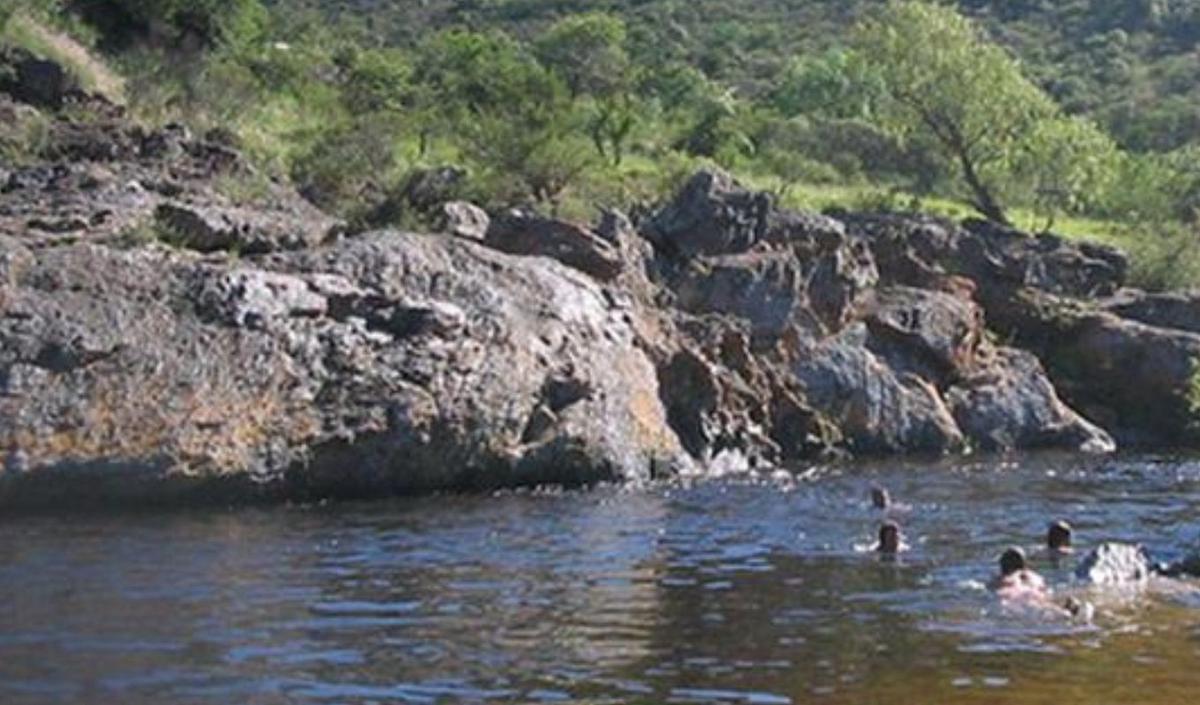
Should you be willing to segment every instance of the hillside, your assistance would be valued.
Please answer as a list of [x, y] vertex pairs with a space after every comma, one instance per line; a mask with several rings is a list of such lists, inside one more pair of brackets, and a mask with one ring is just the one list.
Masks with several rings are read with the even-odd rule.
[[[1071, 112], [1091, 115], [1107, 126], [1122, 144], [1134, 149], [1171, 150], [1200, 137], [1200, 0], [1115, 1], [1111, 0], [957, 0], [958, 9], [984, 23], [993, 38], [1019, 54], [1032, 76]], [[457, 26], [499, 29], [527, 39], [570, 13], [598, 10], [617, 14], [629, 24], [632, 51], [641, 63], [656, 64], [680, 62], [699, 67], [712, 78], [737, 86], [746, 96], [770, 93], [787, 63], [797, 56], [817, 54], [843, 43], [853, 24], [880, 0], [694, 0], [426, 0], [415, 2], [276, 0], [277, 7], [286, 8], [316, 2], [337, 16], [361, 19], [384, 41], [413, 44], [427, 33]]]
[[[40, 53], [29, 27], [41, 27], [89, 47], [123, 79], [120, 99], [137, 118], [155, 125], [182, 123], [198, 134], [220, 130], [243, 150], [260, 175], [295, 186], [312, 204], [362, 230], [386, 225], [426, 225], [444, 201], [464, 198], [494, 213], [514, 207], [585, 220], [608, 208], [644, 214], [697, 170], [718, 166], [788, 206], [819, 210], [913, 211], [957, 218], [978, 215], [1002, 224], [1112, 242], [1132, 251], [1135, 281], [1151, 288], [1190, 286], [1200, 279], [1200, 248], [1195, 230], [1200, 210], [1200, 68], [1196, 46], [1200, 2], [918, 2], [762, 0], [732, 3], [655, 0], [423, 0], [419, 2], [330, 2], [326, 0], [163, 0], [6, 0], [0, 7], [13, 15], [0, 39]], [[29, 139], [0, 130], [0, 146], [14, 161], [28, 160]], [[229, 187], [252, 195], [264, 188], [253, 180]]]

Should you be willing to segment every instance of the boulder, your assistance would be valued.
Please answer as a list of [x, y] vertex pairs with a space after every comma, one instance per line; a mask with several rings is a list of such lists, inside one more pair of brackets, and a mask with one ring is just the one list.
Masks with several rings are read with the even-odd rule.
[[1152, 326], [1196, 333], [1200, 333], [1200, 290], [1157, 293], [1152, 293], [1131, 289], [1123, 289], [1112, 297], [1102, 302], [1103, 309], [1116, 315]]
[[1200, 363], [1200, 334], [1169, 328], [1161, 328], [1126, 319], [1081, 302], [1026, 288], [1015, 292], [1003, 311], [1007, 325], [1019, 333], [1015, 340], [1041, 357], [1064, 398], [1091, 418], [1117, 432], [1118, 440], [1135, 444], [1190, 444], [1200, 441], [1194, 420], [1196, 372]]
[[879, 290], [864, 319], [870, 332], [868, 346], [894, 369], [917, 375], [930, 381], [940, 388], [972, 371], [975, 366], [977, 353], [985, 334], [983, 312], [972, 301], [941, 292], [905, 287], [886, 287]]
[[1146, 582], [1153, 572], [1152, 562], [1143, 546], [1109, 542], [1101, 544], [1089, 552], [1081, 561], [1075, 571], [1075, 579], [1089, 584], [1101, 586], [1135, 586]]
[[793, 252], [786, 251], [760, 251], [697, 259], [671, 277], [669, 286], [676, 295], [676, 305], [685, 311], [696, 314], [715, 313], [730, 315], [745, 320], [755, 337], [776, 337], [794, 323], [810, 329], [820, 328], [820, 323], [808, 305], [804, 270]]
[[1059, 448], [1095, 453], [1109, 453], [1116, 450], [1116, 444], [1109, 434], [1077, 413], [1061, 400], [1036, 357], [1028, 352], [1002, 347], [991, 352], [972, 374], [958, 380], [946, 395], [946, 401], [959, 427], [971, 440], [974, 447], [984, 450], [1005, 452], [1020, 449]]
[[511, 211], [492, 220], [483, 242], [488, 246], [509, 254], [550, 257], [602, 281], [612, 281], [622, 272], [623, 263], [619, 250], [609, 241], [598, 236], [585, 226], [517, 211]]
[[490, 218], [484, 210], [470, 203], [462, 201], [451, 201], [442, 206], [443, 220], [442, 230], [452, 235], [482, 242], [486, 237], [490, 224]]
[[460, 239], [382, 232], [301, 252], [276, 252], [251, 262], [221, 263], [183, 251], [149, 248], [123, 251], [83, 244], [38, 251], [10, 277], [8, 315], [0, 317], [0, 376], [10, 391], [0, 397], [0, 448], [20, 449], [30, 471], [0, 480], [0, 507], [171, 500], [176, 497], [362, 496], [446, 489], [643, 479], [688, 468], [690, 461], [666, 417], [656, 367], [637, 343], [630, 310], [614, 309], [598, 282], [548, 259], [510, 256]]
[[864, 243], [848, 236], [841, 223], [825, 216], [775, 209], [769, 195], [746, 190], [723, 172], [702, 172], [691, 179], [678, 196], [652, 219], [644, 232], [660, 253], [663, 284], [677, 295], [677, 304], [689, 313], [733, 315], [749, 321], [755, 338], [776, 337], [793, 324], [816, 336], [838, 331], [854, 319], [879, 278], [869, 249]]
[[944, 453], [965, 448], [965, 438], [933, 385], [914, 374], [895, 370], [869, 349], [868, 341], [870, 336], [866, 324], [853, 324], [837, 336], [805, 345], [791, 369], [803, 389], [808, 402], [818, 411], [836, 423], [846, 437], [853, 452], [872, 454], [918, 452]]
[[872, 249], [884, 283], [929, 287], [950, 274], [972, 279], [990, 319], [994, 318], [992, 305], [1001, 304], [1013, 289], [1027, 287], [1062, 296], [1089, 298], [1111, 295], [1123, 285], [1128, 268], [1126, 258], [1116, 249], [1094, 244], [1077, 244], [1052, 235], [1033, 236], [1013, 229], [980, 221], [968, 221], [965, 227], [935, 217], [885, 214], [845, 215], [848, 232], [864, 239]]
[[702, 171], [691, 178], [670, 203], [657, 213], [643, 229], [657, 248], [672, 257], [687, 258], [699, 255], [718, 255], [745, 252], [762, 239], [772, 204], [770, 195], [742, 189], [731, 176], [721, 171]]
[[258, 254], [278, 250], [293, 250], [319, 245], [335, 232], [336, 222], [310, 206], [290, 212], [267, 211], [254, 207], [227, 205], [221, 202], [193, 203], [166, 201], [157, 206], [154, 216], [157, 226], [173, 244], [200, 252], [232, 251], [244, 254]]

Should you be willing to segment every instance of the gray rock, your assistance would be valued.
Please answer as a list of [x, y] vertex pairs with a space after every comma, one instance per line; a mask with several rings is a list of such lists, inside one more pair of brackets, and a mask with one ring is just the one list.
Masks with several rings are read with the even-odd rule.
[[869, 350], [867, 345], [868, 333], [865, 325], [855, 324], [835, 337], [809, 346], [794, 365], [793, 372], [803, 387], [809, 403], [839, 426], [851, 443], [852, 450], [867, 453], [948, 452], [962, 449], [965, 445], [964, 437], [934, 386], [913, 374], [896, 371]]
[[973, 302], [947, 293], [907, 287], [886, 287], [877, 291], [874, 301], [866, 310], [864, 319], [870, 331], [869, 347], [897, 370], [914, 374], [930, 381], [940, 389], [953, 380], [975, 369], [977, 354], [984, 338], [984, 320], [982, 312]]
[[1118, 316], [1153, 326], [1196, 333], [1200, 333], [1200, 291], [1188, 291], [1157, 293], [1149, 293], [1139, 290], [1125, 289], [1101, 304], [1104, 309]]
[[510, 254], [550, 257], [603, 281], [611, 281], [621, 274], [623, 263], [619, 249], [607, 240], [599, 237], [583, 226], [517, 211], [511, 211], [492, 220], [484, 241], [488, 246]]
[[1035, 236], [981, 221], [970, 221], [963, 227], [942, 219], [921, 216], [861, 214], [845, 216], [848, 231], [865, 239], [873, 250], [884, 282], [925, 287], [929, 287], [946, 275], [960, 275], [972, 279], [977, 285], [981, 301], [991, 317], [993, 303], [1000, 303], [1014, 288], [1029, 287], [1053, 294], [1083, 298], [1111, 295], [1123, 285], [1128, 268], [1126, 258], [1115, 249], [1093, 244], [1075, 244], [1051, 235]]
[[217, 264], [186, 252], [155, 249], [124, 251], [80, 245], [41, 250], [10, 292], [21, 317], [0, 317], [0, 378], [31, 365], [47, 369], [36, 395], [0, 396], [0, 448], [19, 438], [31, 471], [14, 482], [0, 483], [0, 506], [74, 501], [84, 503], [229, 493], [237, 497], [359, 495], [562, 482], [642, 479], [690, 466], [663, 407], [655, 366], [638, 345], [629, 312], [612, 308], [599, 283], [545, 258], [514, 257], [458, 239], [386, 232], [304, 252], [271, 254], [255, 264]]
[[1116, 444], [1108, 433], [1081, 416], [1061, 401], [1037, 358], [1028, 352], [1007, 348], [998, 348], [976, 373], [956, 382], [946, 395], [946, 400], [959, 426], [978, 448], [990, 451], [1043, 448], [1064, 448], [1094, 453], [1109, 453], [1116, 450]]
[[1195, 421], [1192, 391], [1200, 353], [1200, 334], [1169, 328], [1155, 327], [1098, 310], [1089, 304], [1027, 288], [1014, 292], [1003, 315], [1009, 324], [1021, 332], [1016, 341], [1030, 348], [1044, 361], [1060, 393], [1088, 417], [1117, 432], [1118, 441], [1136, 444], [1193, 444], [1200, 441]]
[[490, 218], [484, 210], [470, 203], [462, 201], [452, 201], [443, 205], [444, 230], [453, 235], [473, 240], [480, 241], [484, 240], [490, 225]]
[[808, 304], [803, 269], [794, 254], [788, 251], [769, 251], [696, 259], [672, 278], [671, 287], [677, 297], [676, 304], [685, 311], [698, 314], [719, 313], [741, 318], [748, 322], [754, 335], [760, 337], [777, 337], [789, 326], [799, 323], [808, 328], [820, 327]]
[[244, 254], [257, 254], [278, 250], [292, 250], [319, 245], [329, 238], [335, 227], [335, 221], [323, 215], [311, 207], [287, 214], [246, 207], [225, 205], [215, 202], [200, 205], [177, 202], [165, 202], [156, 207], [155, 216], [158, 226], [174, 244], [201, 252], [234, 251]]
[[767, 217], [773, 206], [768, 194], [748, 191], [740, 187], [732, 177], [721, 171], [703, 171], [692, 177], [675, 198], [650, 221], [645, 231], [658, 248], [671, 255], [685, 258], [700, 255], [717, 255], [744, 252], [761, 240], [765, 231]]
[[1148, 580], [1153, 571], [1151, 562], [1144, 548], [1140, 546], [1118, 543], [1103, 543], [1092, 550], [1082, 559], [1075, 572], [1076, 579], [1093, 585], [1108, 586], [1137, 585]]

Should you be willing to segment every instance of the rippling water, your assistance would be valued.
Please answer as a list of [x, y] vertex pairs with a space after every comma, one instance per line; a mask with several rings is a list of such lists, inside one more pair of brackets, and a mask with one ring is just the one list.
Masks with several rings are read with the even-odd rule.
[[[1151, 459], [1113, 461], [1041, 457], [1015, 462], [889, 464], [805, 473], [799, 483], [735, 480], [629, 490], [617, 489], [180, 514], [14, 518], [0, 521], [0, 703], [408, 703], [474, 702], [701, 703], [1194, 703], [1200, 679], [1200, 583], [1162, 580], [1144, 591], [1086, 595], [1099, 606], [1093, 625], [1075, 623], [1056, 613], [1002, 604], [983, 588], [1000, 548], [1015, 542], [1034, 550], [1049, 518], [1071, 519], [1082, 544], [1108, 539], [1143, 541], [1165, 559], [1193, 545], [1200, 534], [1200, 464]], [[869, 486], [883, 482], [903, 505], [891, 513], [903, 524], [912, 549], [896, 562], [863, 551], [883, 515], [866, 502]], [[1073, 592], [1067, 567], [1043, 566], [1060, 595]]]

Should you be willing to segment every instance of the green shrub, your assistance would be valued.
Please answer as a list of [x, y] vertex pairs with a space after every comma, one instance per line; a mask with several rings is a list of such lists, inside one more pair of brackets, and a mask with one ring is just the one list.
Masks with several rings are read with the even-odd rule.
[[0, 163], [23, 165], [34, 162], [47, 145], [51, 127], [49, 118], [38, 110], [26, 106], [9, 103], [0, 103]]
[[1196, 227], [1177, 224], [1167, 224], [1153, 229], [1131, 228], [1121, 234], [1121, 245], [1130, 255], [1131, 267], [1129, 278], [1132, 285], [1152, 291], [1164, 291], [1196, 287], [1200, 282], [1200, 231]]

